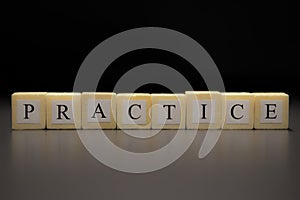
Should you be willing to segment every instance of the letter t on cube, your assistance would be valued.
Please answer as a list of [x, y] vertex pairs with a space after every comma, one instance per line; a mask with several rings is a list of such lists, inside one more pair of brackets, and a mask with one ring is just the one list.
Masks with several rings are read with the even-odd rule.
[[152, 129], [185, 129], [186, 106], [186, 98], [184, 94], [153, 94], [151, 95], [152, 99]]

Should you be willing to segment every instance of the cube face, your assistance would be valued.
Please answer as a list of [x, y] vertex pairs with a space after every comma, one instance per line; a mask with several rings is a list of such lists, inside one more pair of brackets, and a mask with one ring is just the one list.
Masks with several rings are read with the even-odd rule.
[[19, 93], [14, 93], [12, 96], [12, 128], [15, 129], [45, 129], [46, 125], [46, 92], [17, 92]]
[[80, 129], [81, 127], [81, 93], [47, 93], [46, 97], [47, 101], [47, 128], [50, 129]]
[[255, 117], [254, 128], [257, 129], [288, 129], [289, 113], [289, 97], [287, 94], [283, 93], [254, 93], [255, 99]]
[[206, 91], [188, 91], [185, 93], [187, 102], [186, 123], [186, 129], [220, 129], [223, 121], [223, 117], [222, 100], [222, 96], [220, 92]]
[[253, 129], [254, 125], [254, 95], [250, 93], [246, 93], [240, 92], [242, 93], [223, 93], [223, 94], [225, 98], [225, 119], [223, 127], [223, 129]]
[[121, 94], [117, 94], [117, 127], [120, 129], [150, 129], [151, 127], [151, 98], [150, 94], [144, 93], [125, 93]]
[[93, 93], [88, 93], [84, 92], [83, 94], [82, 92], [82, 128], [85, 129], [115, 129], [116, 127], [116, 94], [114, 93], [99, 93], [101, 92]]
[[185, 129], [186, 106], [186, 99], [184, 94], [153, 94], [151, 95], [152, 101], [152, 129]]

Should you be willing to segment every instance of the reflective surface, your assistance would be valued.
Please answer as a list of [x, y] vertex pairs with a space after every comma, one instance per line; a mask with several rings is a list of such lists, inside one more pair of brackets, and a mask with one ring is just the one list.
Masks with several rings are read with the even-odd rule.
[[[151, 173], [139, 174], [132, 174], [120, 172], [110, 168], [97, 161], [85, 148], [81, 142], [75, 130], [60, 131], [52, 130], [22, 131], [11, 131], [9, 100], [1, 99], [0, 106], [1, 127], [0, 132], [0, 199], [128, 199], [132, 200], [139, 199], [250, 199], [300, 199], [299, 189], [300, 183], [300, 126], [298, 120], [300, 116], [300, 102], [295, 100], [291, 101], [290, 116], [290, 130], [275, 130], [223, 131], [219, 140], [209, 155], [202, 160], [197, 157], [206, 132], [199, 131], [194, 141], [188, 150], [177, 161], [162, 169]], [[120, 147], [129, 151], [142, 153], [156, 150], [166, 145], [173, 139], [176, 132], [167, 130], [148, 138], [136, 138], [117, 130], [109, 130], [104, 132], [112, 142]], [[142, 136], [146, 137], [152, 131], [143, 131]], [[89, 131], [84, 131], [87, 135]]]

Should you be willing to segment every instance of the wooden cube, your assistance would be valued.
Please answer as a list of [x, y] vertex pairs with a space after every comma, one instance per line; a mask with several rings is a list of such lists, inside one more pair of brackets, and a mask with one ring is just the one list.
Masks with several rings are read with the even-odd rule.
[[93, 93], [89, 92], [85, 92], [83, 93], [82, 94], [82, 128], [85, 129], [116, 129], [116, 94], [114, 93], [105, 93], [99, 92]]
[[220, 129], [223, 121], [223, 117], [222, 102], [222, 96], [220, 92], [210, 91], [187, 91], [185, 92], [187, 104], [186, 121], [186, 129]]
[[47, 93], [46, 98], [47, 96], [47, 128], [50, 129], [80, 129], [81, 127], [81, 93]]
[[255, 117], [254, 128], [257, 129], [288, 129], [289, 115], [289, 97], [287, 94], [283, 93], [254, 93], [255, 99]]
[[151, 98], [150, 94], [146, 93], [120, 93], [122, 94], [117, 94], [117, 125], [118, 129], [150, 129], [151, 127]]
[[186, 106], [186, 99], [184, 94], [153, 94], [151, 95], [152, 99], [152, 129], [185, 129]]
[[13, 94], [12, 95], [12, 128], [15, 129], [45, 129], [46, 125], [46, 92], [18, 92]]
[[253, 129], [254, 123], [254, 95], [250, 93], [242, 92], [237, 93], [231, 92], [227, 92], [229, 93], [223, 93], [224, 96], [225, 94], [225, 120], [224, 124], [223, 129]]

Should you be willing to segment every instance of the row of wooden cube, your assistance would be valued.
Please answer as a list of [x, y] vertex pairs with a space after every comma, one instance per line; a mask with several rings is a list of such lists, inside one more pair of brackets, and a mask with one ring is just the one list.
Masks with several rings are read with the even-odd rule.
[[288, 129], [289, 103], [289, 96], [284, 93], [236, 93], [228, 92], [224, 93], [208, 91], [188, 91], [184, 94], [159, 94], [137, 93], [103, 93], [99, 92], [93, 93], [57, 93], [35, 92], [20, 92], [12, 94], [12, 129], [18, 129], [100, 129], [182, 129], [284, 129]]

